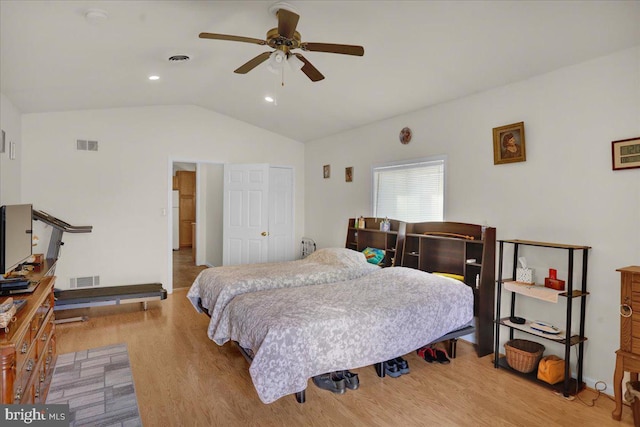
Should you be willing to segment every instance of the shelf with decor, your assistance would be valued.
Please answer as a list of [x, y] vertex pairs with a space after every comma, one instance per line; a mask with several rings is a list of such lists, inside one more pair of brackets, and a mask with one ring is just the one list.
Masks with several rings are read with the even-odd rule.
[[[584, 324], [586, 309], [586, 297], [590, 294], [587, 290], [587, 271], [589, 246], [541, 242], [515, 239], [517, 240], [498, 240], [498, 271], [495, 322], [494, 368], [502, 368], [562, 393], [567, 396], [576, 394], [585, 387], [583, 380], [583, 366], [584, 344], [586, 340]], [[530, 337], [556, 343], [564, 347], [564, 372], [563, 379], [553, 384], [537, 379], [537, 368], [532, 372], [524, 372], [509, 364], [507, 355], [501, 355], [499, 350], [501, 327], [507, 327], [509, 331], [509, 340], [513, 342], [516, 332], [521, 332]], [[566, 251], [568, 263], [566, 289], [557, 289], [555, 284], [546, 279], [547, 286], [533, 282], [524, 282], [518, 279], [518, 260], [525, 247], [536, 247], [546, 249], [557, 249]], [[566, 315], [564, 329], [554, 328], [550, 330], [540, 329], [540, 324], [520, 318], [516, 315], [516, 301], [517, 297], [532, 298], [554, 304], [564, 302]], [[505, 245], [513, 245], [513, 270], [510, 278], [503, 278], [505, 251]], [[582, 257], [581, 273], [579, 277], [580, 289], [574, 289], [574, 263], [575, 253], [581, 251]], [[502, 316], [502, 290], [510, 292], [509, 316]], [[577, 327], [579, 333], [573, 333], [572, 315], [575, 302], [580, 304], [579, 321]], [[577, 346], [576, 371], [576, 378], [571, 378], [571, 355], [570, 351], [572, 346]], [[513, 320], [524, 321], [524, 323], [517, 323]], [[555, 283], [560, 282], [553, 276]]]
[[345, 247], [361, 252], [367, 248], [367, 247], [384, 250], [385, 254], [384, 258], [380, 265], [384, 267], [389, 267], [395, 265], [399, 265], [402, 254], [402, 246], [404, 241], [405, 223], [397, 220], [389, 220], [389, 231], [381, 230], [381, 224], [385, 219], [368, 217], [359, 219], [364, 222], [364, 227], [357, 227], [359, 218], [350, 218], [348, 223], [347, 238]]

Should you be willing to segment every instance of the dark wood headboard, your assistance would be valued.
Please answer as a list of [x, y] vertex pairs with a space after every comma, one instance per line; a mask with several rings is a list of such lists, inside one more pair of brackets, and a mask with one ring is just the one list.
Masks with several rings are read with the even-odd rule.
[[365, 218], [365, 228], [357, 228], [357, 218], [351, 218], [348, 225], [346, 247], [360, 251], [369, 246], [385, 250], [387, 254], [383, 266], [401, 266], [419, 269], [431, 273], [438, 272], [458, 275], [474, 292], [474, 313], [477, 320], [476, 327], [476, 349], [479, 356], [484, 356], [493, 352], [494, 328], [493, 318], [494, 312], [496, 230], [492, 227], [466, 223], [452, 222], [430, 222], [412, 223], [390, 220], [391, 226], [389, 231], [380, 230], [381, 218]]

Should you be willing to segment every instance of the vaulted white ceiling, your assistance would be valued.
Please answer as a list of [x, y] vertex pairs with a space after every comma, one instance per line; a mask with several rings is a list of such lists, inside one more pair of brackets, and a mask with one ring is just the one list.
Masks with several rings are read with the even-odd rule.
[[[311, 82], [302, 72], [285, 69], [284, 83], [263, 64], [243, 76], [232, 71], [268, 48], [254, 44], [197, 38], [200, 32], [222, 33], [264, 39], [268, 30], [277, 26], [277, 19], [269, 10], [275, 1], [50, 1], [0, 0], [0, 91], [23, 113], [156, 105], [194, 104], [274, 132], [304, 142], [517, 81], [634, 46], [640, 45], [640, 1], [287, 1], [301, 17], [297, 27], [303, 41], [363, 45], [366, 51], [363, 57], [315, 52], [302, 53], [327, 77], [319, 82]], [[107, 19], [87, 20], [86, 11], [97, 8], [107, 13]], [[173, 63], [167, 58], [181, 53], [190, 56], [190, 61]], [[264, 102], [265, 95], [276, 95], [277, 105]], [[161, 76], [159, 81], [148, 81], [149, 74]]]

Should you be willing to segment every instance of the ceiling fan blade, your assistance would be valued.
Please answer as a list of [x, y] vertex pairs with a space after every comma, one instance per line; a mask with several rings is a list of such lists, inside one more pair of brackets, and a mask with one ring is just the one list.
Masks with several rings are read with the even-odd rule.
[[314, 82], [319, 81], [325, 78], [306, 58], [300, 54], [296, 52], [295, 56], [301, 60], [304, 64], [301, 70], [308, 76], [310, 80]]
[[268, 59], [272, 52], [265, 52], [260, 54], [238, 68], [233, 72], [240, 74], [245, 74], [247, 73], [260, 64]]
[[210, 33], [203, 32], [199, 34], [199, 38], [212, 39], [232, 41], [236, 41], [257, 44], [261, 45], [265, 45], [268, 43], [264, 40], [247, 37], [230, 35]]
[[278, 33], [282, 36], [288, 39], [292, 39], [299, 20], [299, 16], [295, 13], [285, 9], [279, 9], [277, 13], [278, 21]]
[[364, 55], [364, 49], [362, 46], [350, 45], [339, 44], [319, 43], [308, 43], [304, 42], [306, 43], [301, 43], [301, 48], [306, 51], [311, 51], [332, 53], [345, 54], [347, 55], [362, 56]]

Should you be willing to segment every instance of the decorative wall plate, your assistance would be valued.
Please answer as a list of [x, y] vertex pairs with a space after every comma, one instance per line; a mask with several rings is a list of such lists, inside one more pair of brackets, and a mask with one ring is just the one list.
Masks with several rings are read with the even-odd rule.
[[399, 138], [399, 139], [401, 143], [406, 145], [407, 144], [411, 141], [412, 133], [411, 129], [409, 127], [405, 127], [400, 131]]

